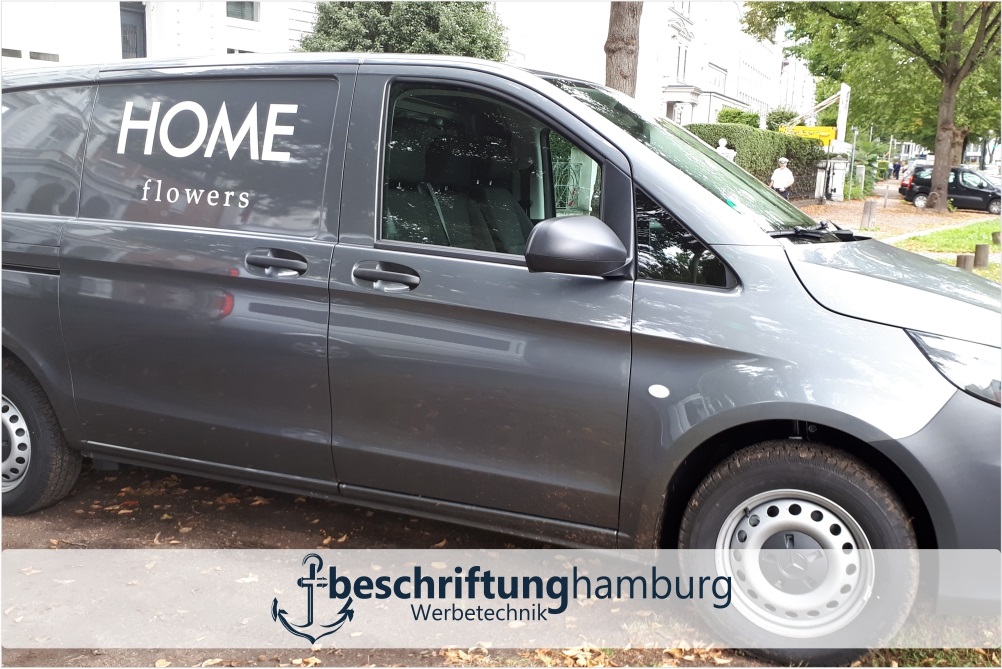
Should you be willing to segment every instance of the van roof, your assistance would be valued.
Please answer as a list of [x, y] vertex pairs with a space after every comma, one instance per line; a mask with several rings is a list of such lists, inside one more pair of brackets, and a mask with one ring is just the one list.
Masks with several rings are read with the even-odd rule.
[[56, 86], [98, 82], [102, 80], [127, 79], [131, 73], [145, 78], [178, 75], [180, 70], [203, 69], [207, 70], [236, 66], [252, 67], [257, 66], [299, 66], [315, 64], [359, 64], [414, 65], [444, 65], [491, 72], [521, 81], [538, 74], [509, 64], [466, 57], [434, 55], [366, 53], [290, 53], [269, 54], [236, 54], [190, 58], [152, 59], [131, 59], [93, 65], [50, 67], [3, 72], [2, 85], [4, 89]]

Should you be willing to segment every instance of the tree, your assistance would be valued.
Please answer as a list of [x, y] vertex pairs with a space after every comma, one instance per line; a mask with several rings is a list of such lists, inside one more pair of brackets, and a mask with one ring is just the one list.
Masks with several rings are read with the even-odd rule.
[[502, 61], [507, 55], [508, 48], [504, 27], [487, 2], [318, 2], [314, 33], [303, 36], [300, 43], [301, 50], [316, 52], [368, 52], [438, 54], [474, 57]]
[[611, 3], [608, 35], [604, 48], [606, 55], [606, 85], [631, 96], [635, 96], [637, 77], [639, 46], [639, 35], [640, 21], [644, 2], [623, 2], [615, 1]]
[[745, 17], [745, 31], [762, 39], [772, 39], [780, 25], [790, 26], [788, 34], [794, 41], [824, 44], [830, 49], [831, 59], [843, 58], [843, 63], [854, 52], [882, 43], [890, 43], [925, 67], [938, 81], [939, 100], [935, 137], [935, 153], [942, 158], [935, 163], [929, 205], [944, 212], [947, 208], [947, 185], [952, 149], [958, 140], [956, 124], [958, 95], [961, 85], [999, 42], [1000, 12], [999, 4], [994, 2], [940, 2], [925, 3], [905, 2], [750, 2]]
[[784, 108], [778, 108], [769, 112], [766, 117], [766, 128], [769, 130], [777, 131], [789, 121], [799, 115], [796, 111]]

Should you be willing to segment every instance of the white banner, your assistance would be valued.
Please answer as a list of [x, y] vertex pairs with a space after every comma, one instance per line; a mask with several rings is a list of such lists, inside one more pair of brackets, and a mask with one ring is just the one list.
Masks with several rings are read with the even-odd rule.
[[3, 645], [9, 648], [288, 648], [316, 646], [368, 648], [489, 647], [526, 648], [581, 646], [652, 648], [705, 645], [732, 648], [994, 647], [1000, 644], [1000, 552], [992, 551], [733, 550], [723, 553], [709, 551], [503, 550], [325, 550], [6, 550], [2, 559]]

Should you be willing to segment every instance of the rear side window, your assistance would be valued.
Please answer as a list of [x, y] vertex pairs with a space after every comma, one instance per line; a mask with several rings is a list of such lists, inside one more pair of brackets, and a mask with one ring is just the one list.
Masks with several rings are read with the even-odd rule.
[[103, 84], [98, 91], [91, 139], [88, 144], [80, 214], [84, 217], [184, 226], [245, 230], [309, 237], [318, 233], [337, 90], [335, 80], [238, 80]]
[[61, 216], [75, 216], [78, 212], [79, 188], [87, 126], [87, 117], [91, 110], [94, 93], [94, 87], [66, 87], [4, 93], [2, 99], [2, 211]]

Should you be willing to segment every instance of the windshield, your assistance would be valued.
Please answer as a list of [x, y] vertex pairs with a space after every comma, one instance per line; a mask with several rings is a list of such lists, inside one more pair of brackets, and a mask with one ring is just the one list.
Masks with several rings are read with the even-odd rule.
[[719, 155], [710, 147], [694, 135], [667, 119], [653, 119], [638, 111], [634, 100], [617, 91], [589, 83], [553, 77], [544, 77], [547, 81], [580, 101], [628, 133], [664, 160], [681, 170], [715, 196], [741, 214], [749, 218], [766, 232], [802, 227], [811, 228], [818, 224], [743, 169]]

